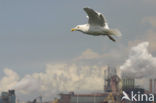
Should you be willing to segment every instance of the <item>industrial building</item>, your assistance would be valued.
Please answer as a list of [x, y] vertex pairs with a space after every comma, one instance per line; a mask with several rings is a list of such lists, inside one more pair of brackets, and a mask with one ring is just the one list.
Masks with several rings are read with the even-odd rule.
[[15, 90], [10, 90], [7, 92], [2, 92], [0, 98], [0, 103], [16, 103], [16, 99]]
[[68, 94], [60, 94], [60, 98], [61, 96], [59, 103], [102, 103], [107, 96], [106, 92], [105, 94], [78, 94], [70, 93]]
[[121, 89], [119, 85], [119, 84], [121, 81], [118, 75], [117, 74], [117, 70], [118, 69], [114, 68], [107, 67], [104, 71], [104, 92], [116, 92], [120, 90], [118, 89]]
[[[139, 95], [146, 93], [148, 96], [151, 93], [156, 93], [156, 79], [150, 79], [149, 82], [149, 90], [146, 90], [135, 85], [135, 78], [123, 76], [119, 77], [117, 74], [117, 72], [118, 72], [116, 68], [111, 68], [109, 67], [105, 69], [104, 74], [104, 91], [103, 93], [99, 93], [83, 94], [75, 94], [74, 92], [66, 93], [61, 93], [60, 95], [60, 99], [54, 101], [56, 102], [53, 103], [155, 103], [153, 102], [147, 101], [143, 101], [141, 102], [135, 101], [121, 100], [121, 99], [123, 95], [123, 91], [125, 91], [129, 96], [131, 99], [130, 93], [131, 95], [131, 91], [133, 91], [133, 93], [139, 93]], [[154, 101], [156, 101], [155, 99]]]
[[75, 94], [74, 92], [68, 93], [65, 94], [65, 93], [60, 94], [60, 99], [57, 101], [60, 103], [108, 103], [109, 100], [109, 103], [120, 103], [121, 97], [120, 93], [121, 89], [119, 85], [119, 84], [121, 81], [118, 75], [117, 76], [117, 72], [116, 68], [113, 68], [107, 67], [104, 72], [104, 88], [103, 93], [99, 93], [85, 94]]
[[151, 79], [153, 78], [149, 79], [149, 90], [151, 93], [155, 93], [156, 95], [156, 79]]

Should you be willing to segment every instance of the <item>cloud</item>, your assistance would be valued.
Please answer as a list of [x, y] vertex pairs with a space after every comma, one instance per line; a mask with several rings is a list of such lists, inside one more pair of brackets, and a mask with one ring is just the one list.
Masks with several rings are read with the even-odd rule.
[[125, 62], [126, 63], [122, 63], [124, 64], [120, 66], [121, 72], [122, 70], [122, 75], [135, 78], [156, 78], [156, 57], [153, 57], [151, 53], [150, 54], [148, 50], [149, 42], [143, 42], [139, 44], [138, 45], [131, 48], [130, 52], [129, 57]]
[[96, 52], [95, 51], [91, 49], [87, 49], [80, 54], [81, 55], [77, 57], [72, 60], [72, 62], [77, 62], [75, 63], [80, 64], [83, 65], [81, 64], [94, 65], [110, 65], [114, 66], [118, 65], [125, 59], [125, 55], [127, 55], [127, 49], [125, 49], [125, 45], [124, 47], [121, 43], [121, 45], [114, 48], [112, 48], [109, 50], [105, 50], [100, 53]]
[[62, 92], [77, 91], [81, 92], [83, 91], [87, 91], [89, 92], [99, 90], [103, 90], [103, 72], [105, 68], [106, 70], [106, 66], [99, 66], [93, 65], [95, 66], [85, 65], [81, 66], [76, 64], [72, 64], [62, 63], [63, 64], [57, 63], [59, 64], [47, 64], [46, 67], [45, 72], [35, 73], [34, 73], [30, 75], [26, 75], [22, 78], [19, 78], [18, 74], [10, 69], [5, 69], [4, 71], [6, 75], [0, 80], [0, 83], [1, 91], [7, 90], [12, 88], [16, 90], [19, 97], [21, 95], [19, 94], [26, 95], [31, 95], [35, 92], [39, 95], [40, 93], [43, 97], [47, 98], [51, 98], [50, 99], [55, 96], [59, 93]]
[[84, 52], [82, 52], [81, 56], [78, 57], [73, 60], [82, 60], [95, 59], [100, 58], [100, 55], [92, 50], [90, 49], [85, 50]]
[[26, 75], [26, 76], [17, 82], [16, 83], [13, 87], [13, 89], [17, 90], [22, 93], [25, 94], [27, 94], [35, 92], [39, 90], [40, 90], [40, 85], [41, 85], [39, 80], [37, 79], [39, 78], [34, 78], [34, 77], [30, 75]]
[[19, 78], [18, 74], [12, 70], [8, 68], [4, 68], [4, 72], [5, 76], [0, 80], [0, 91], [5, 91], [12, 88], [15, 84], [16, 86], [17, 81], [18, 83]]

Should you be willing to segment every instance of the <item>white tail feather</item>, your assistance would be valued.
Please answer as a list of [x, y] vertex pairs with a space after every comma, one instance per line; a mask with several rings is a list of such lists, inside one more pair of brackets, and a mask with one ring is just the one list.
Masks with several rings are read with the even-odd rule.
[[110, 32], [111, 35], [114, 35], [120, 37], [118, 36], [122, 36], [121, 32], [117, 29], [111, 29]]

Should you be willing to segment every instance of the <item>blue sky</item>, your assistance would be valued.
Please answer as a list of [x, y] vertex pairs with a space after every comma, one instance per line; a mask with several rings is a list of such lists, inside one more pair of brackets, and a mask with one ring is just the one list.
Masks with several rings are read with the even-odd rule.
[[[156, 10], [156, 2], [153, 0], [115, 0], [66, 0], [21, 0], [7, 1], [1, 0], [0, 3], [0, 49], [0, 78], [4, 77], [3, 70], [5, 68], [10, 68], [18, 73], [21, 77], [27, 74], [30, 74], [36, 72], [40, 72], [44, 71], [46, 63], [51, 63], [69, 61], [78, 56], [88, 48], [96, 52], [101, 53], [105, 52], [108, 53], [112, 51], [119, 51], [119, 49], [128, 47], [130, 42], [136, 41], [141, 39], [145, 37], [146, 33], [152, 26], [147, 22], [143, 23], [143, 19], [150, 16], [155, 17], [156, 15], [153, 10]], [[121, 38], [117, 38], [117, 43], [112, 42], [106, 37], [97, 37], [85, 35], [79, 32], [70, 32], [71, 28], [78, 24], [83, 24], [87, 22], [86, 14], [83, 10], [84, 7], [89, 7], [94, 9], [104, 14], [108, 23], [111, 28], [117, 28], [121, 31], [123, 36]], [[122, 62], [124, 57], [120, 58]]]

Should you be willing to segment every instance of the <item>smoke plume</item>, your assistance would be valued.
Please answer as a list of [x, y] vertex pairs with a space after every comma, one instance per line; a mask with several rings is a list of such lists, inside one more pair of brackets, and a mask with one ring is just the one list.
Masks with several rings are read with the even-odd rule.
[[131, 48], [130, 52], [129, 57], [122, 66], [120, 66], [121, 71], [123, 76], [131, 77], [136, 78], [154, 78], [156, 77], [155, 73], [156, 75], [156, 57], [153, 57], [151, 53], [150, 54], [148, 50], [149, 42], [143, 42], [141, 43], [136, 46]]

